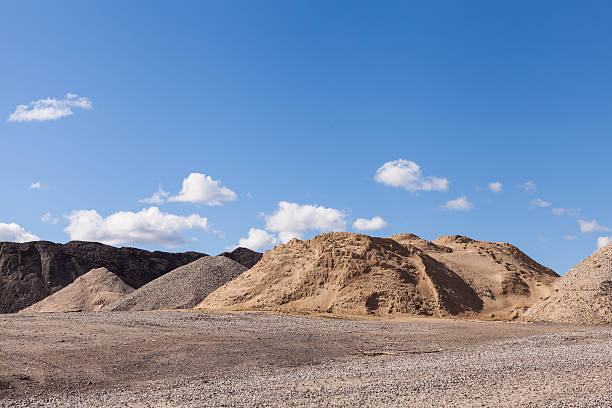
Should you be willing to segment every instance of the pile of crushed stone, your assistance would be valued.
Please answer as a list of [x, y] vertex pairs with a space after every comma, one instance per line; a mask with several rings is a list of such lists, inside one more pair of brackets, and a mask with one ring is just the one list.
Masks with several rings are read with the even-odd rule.
[[137, 311], [167, 309], [192, 308], [202, 301], [209, 293], [242, 274], [248, 268], [224, 256], [203, 257], [193, 262], [178, 268], [156, 279], [140, 288], [113, 305], [108, 309], [115, 311]]
[[554, 290], [550, 296], [539, 301], [535, 304], [522, 316], [522, 320], [529, 321], [542, 321], [566, 323], [601, 324], [612, 324], [612, 243], [602, 248], [584, 260], [565, 274], [557, 281]]

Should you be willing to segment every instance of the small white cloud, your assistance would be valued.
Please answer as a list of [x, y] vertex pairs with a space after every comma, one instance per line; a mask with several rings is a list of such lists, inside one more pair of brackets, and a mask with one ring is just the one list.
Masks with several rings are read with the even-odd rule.
[[612, 242], [612, 237], [604, 236], [600, 236], [602, 237], [598, 237], [597, 242], [598, 249], [600, 249]]
[[603, 226], [599, 225], [596, 220], [590, 220], [592, 221], [584, 220], [577, 220], [578, 225], [579, 224], [581, 234], [582, 233], [603, 232], [610, 231], [610, 228]]
[[474, 208], [474, 205], [468, 200], [466, 196], [462, 196], [456, 199], [447, 201], [445, 204], [440, 206], [441, 209], [452, 211], [466, 211]]
[[42, 182], [36, 181], [38, 182], [33, 182], [29, 187], [29, 189], [41, 189], [43, 187], [41, 183]]
[[360, 231], [371, 231], [381, 229], [387, 227], [388, 225], [383, 218], [379, 216], [376, 216], [371, 219], [359, 218], [353, 223], [353, 228]]
[[535, 183], [531, 181], [528, 181], [524, 183], [517, 186], [518, 187], [524, 191], [527, 192], [536, 190], [537, 187]]
[[552, 204], [549, 202], [547, 202], [539, 198], [535, 198], [537, 199], [532, 200], [530, 204], [533, 206], [540, 207], [550, 207]]
[[396, 160], [384, 163], [376, 172], [374, 179], [378, 182], [390, 186], [397, 187], [401, 187], [411, 192], [422, 191], [447, 191], [450, 183], [448, 179], [431, 176], [422, 176], [422, 172], [420, 166], [415, 162], [402, 159]]
[[163, 189], [160, 183], [157, 191], [150, 197], [139, 200], [139, 202], [151, 204], [160, 204], [164, 203], [166, 198], [169, 196], [169, 192], [163, 190]]
[[578, 208], [552, 208], [552, 213], [557, 216], [563, 216], [563, 215], [576, 217], [580, 215], [582, 209]]
[[19, 242], [23, 242], [36, 241], [40, 239], [40, 238], [33, 234], [27, 231], [22, 227], [15, 223], [0, 223], [0, 241]]
[[500, 193], [502, 190], [502, 186], [503, 186], [501, 182], [492, 182], [488, 184], [488, 186], [489, 190], [495, 193]]
[[84, 210], [74, 211], [68, 216], [69, 224], [64, 230], [74, 240], [97, 241], [112, 245], [119, 245], [140, 243], [145, 244], [158, 244], [170, 247], [175, 247], [185, 244], [188, 240], [181, 235], [181, 231], [197, 228], [208, 230], [208, 219], [195, 214], [187, 216], [180, 216], [161, 212], [158, 207], [151, 207], [138, 212], [120, 211], [103, 218], [94, 210]]
[[8, 121], [13, 122], [44, 121], [53, 120], [73, 115], [73, 108], [92, 109], [92, 103], [88, 98], [79, 96], [74, 94], [68, 93], [64, 99], [48, 98], [31, 102], [27, 105], [18, 105], [15, 111], [9, 116]]
[[576, 236], [572, 235], [565, 235], [563, 238], [566, 240], [573, 240], [577, 238]]
[[273, 235], [262, 229], [250, 228], [248, 234], [247, 238], [241, 238], [238, 243], [238, 246], [248, 248], [255, 251], [272, 247], [278, 243], [278, 239]]
[[227, 187], [221, 186], [221, 182], [213, 179], [209, 176], [199, 173], [191, 173], [183, 182], [182, 188], [177, 196], [173, 196], [168, 199], [169, 202], [179, 202], [202, 203], [211, 206], [221, 206], [223, 201], [235, 201], [237, 197], [236, 193]]
[[281, 201], [278, 205], [278, 209], [271, 215], [266, 215], [266, 230], [279, 233], [280, 242], [286, 242], [292, 238], [301, 238], [303, 232], [310, 230], [316, 230], [320, 232], [337, 231], [343, 231], [346, 227], [346, 214], [339, 210], [332, 208], [327, 208], [322, 206], [306, 205]]
[[252, 199], [253, 197], [253, 195], [249, 192], [247, 192], [246, 195], [247, 198]]
[[46, 222], [44, 223], [56, 224], [59, 222], [59, 218], [55, 217], [52, 217], [52, 214], [49, 212], [47, 212], [41, 217], [41, 221]]

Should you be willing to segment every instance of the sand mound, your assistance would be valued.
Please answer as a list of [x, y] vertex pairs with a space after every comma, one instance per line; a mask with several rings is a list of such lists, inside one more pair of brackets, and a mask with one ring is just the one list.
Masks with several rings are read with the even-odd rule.
[[522, 319], [528, 321], [543, 321], [592, 324], [607, 324], [612, 323], [612, 244], [608, 244], [584, 260], [561, 277], [557, 282], [553, 293], [548, 297], [539, 301], [525, 313]]
[[220, 254], [219, 256], [224, 256], [235, 261], [239, 263], [247, 268], [252, 268], [262, 258], [263, 254], [259, 252], [253, 251], [247, 248], [239, 247], [230, 252], [225, 252]]
[[559, 277], [554, 271], [538, 263], [511, 244], [479, 241], [460, 235], [452, 235], [440, 237], [432, 242], [424, 240], [413, 234], [398, 234], [389, 238], [409, 246], [415, 246], [450, 269], [468, 283], [483, 301], [483, 309], [481, 313], [482, 317], [509, 318], [516, 318], [528, 307], [534, 304], [538, 299], [549, 296], [552, 291], [552, 286]]
[[118, 276], [104, 268], [94, 269], [79, 277], [72, 283], [37, 303], [21, 311], [20, 313], [47, 312], [66, 312], [99, 311], [118, 301], [126, 295], [133, 292], [133, 288], [122, 281]]
[[338, 232], [319, 235], [307, 241], [293, 240], [266, 252], [261, 260], [254, 267], [209, 295], [197, 308], [215, 310], [260, 310], [304, 313], [317, 312], [327, 312], [345, 315], [386, 315], [399, 313], [415, 315], [442, 316], [481, 311], [482, 301], [463, 279], [416, 247], [402, 245], [391, 239], [371, 237], [354, 233]]
[[121, 311], [133, 311], [165, 309], [190, 308], [195, 306], [205, 298], [209, 293], [243, 273], [247, 269], [240, 264], [224, 256], [216, 256], [214, 257], [204, 257], [174, 270], [145, 285], [124, 298], [116, 304], [111, 306], [108, 310]]

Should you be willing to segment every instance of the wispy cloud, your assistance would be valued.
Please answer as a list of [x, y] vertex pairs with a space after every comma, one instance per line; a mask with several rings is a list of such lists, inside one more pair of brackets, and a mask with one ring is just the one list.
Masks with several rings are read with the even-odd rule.
[[47, 223], [52, 224], [56, 224], [59, 222], [59, 218], [55, 217], [54, 218], [50, 212], [46, 212], [41, 218], [41, 221]]
[[537, 186], [534, 182], [530, 181], [528, 181], [524, 183], [517, 186], [519, 188], [526, 192], [528, 192], [536, 190]]
[[541, 207], [550, 207], [552, 204], [539, 198], [537, 198], [533, 200], [532, 199], [531, 204], [532, 206]]
[[466, 211], [474, 208], [474, 205], [468, 200], [466, 196], [462, 196], [456, 199], [447, 201], [444, 205], [441, 205], [440, 208], [445, 210], [452, 211]]
[[372, 231], [384, 228], [388, 226], [387, 222], [380, 216], [376, 216], [371, 219], [359, 218], [353, 222], [353, 228], [360, 231]]
[[163, 189], [160, 183], [157, 191], [150, 197], [139, 200], [139, 202], [151, 204], [160, 204], [164, 203], [166, 198], [169, 196], [169, 192], [163, 190]]
[[13, 113], [9, 116], [8, 121], [13, 122], [43, 121], [54, 120], [69, 116], [74, 115], [73, 108], [88, 109], [93, 109], [92, 103], [88, 98], [69, 93], [67, 93], [65, 99], [47, 98], [33, 101], [26, 105], [18, 105]]
[[581, 233], [604, 232], [610, 231], [610, 228], [600, 225], [597, 221], [593, 219], [594, 220], [577, 220], [578, 225], [579, 223], [580, 231]]
[[581, 213], [581, 209], [579, 208], [552, 208], [552, 213], [557, 216], [561, 216], [565, 215], [567, 216], [578, 217]]
[[502, 188], [503, 186], [501, 182], [492, 182], [488, 184], [488, 186], [489, 190], [495, 193], [499, 193], [502, 192]]

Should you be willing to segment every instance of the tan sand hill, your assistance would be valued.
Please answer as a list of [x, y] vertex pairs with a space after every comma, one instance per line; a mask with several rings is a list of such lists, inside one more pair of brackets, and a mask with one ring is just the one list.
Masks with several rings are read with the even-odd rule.
[[539, 301], [525, 313], [522, 320], [531, 321], [542, 321], [593, 324], [612, 324], [612, 244], [608, 244], [584, 260], [561, 277], [557, 282], [553, 293], [548, 297]]
[[190, 308], [194, 307], [204, 299], [209, 293], [243, 273], [247, 268], [239, 263], [225, 256], [207, 256], [174, 270], [156, 279], [140, 288], [108, 308], [113, 311], [138, 311], [168, 309]]
[[382, 315], [401, 314], [435, 316], [444, 316], [480, 312], [483, 303], [474, 291], [462, 278], [416, 247], [402, 245], [394, 240], [344, 232], [322, 234], [307, 241], [293, 240], [266, 252], [261, 260], [254, 267], [209, 295], [197, 308], [212, 310], [252, 310], [309, 313], [325, 312], [343, 315]]
[[94, 269], [79, 277], [75, 281], [69, 285], [29, 307], [22, 310], [20, 313], [53, 312], [74, 312], [97, 311], [106, 309], [109, 305], [115, 302], [134, 291], [132, 287], [123, 282], [119, 277], [105, 268]]
[[559, 277], [554, 271], [538, 263], [511, 244], [479, 241], [460, 235], [452, 235], [440, 237], [432, 242], [424, 240], [413, 234], [399, 234], [389, 237], [405, 245], [416, 246], [457, 274], [470, 285], [483, 301], [482, 317], [489, 317], [494, 314], [496, 318], [516, 318], [522, 312], [541, 298], [549, 296], [552, 291], [552, 286]]

